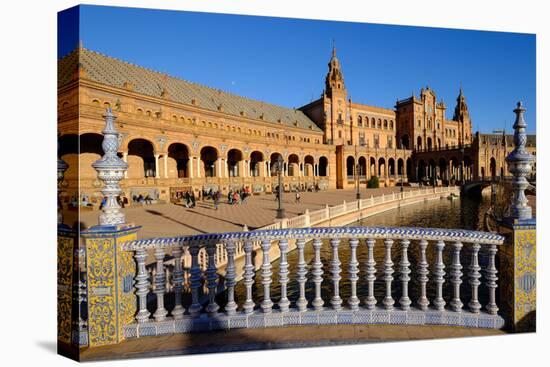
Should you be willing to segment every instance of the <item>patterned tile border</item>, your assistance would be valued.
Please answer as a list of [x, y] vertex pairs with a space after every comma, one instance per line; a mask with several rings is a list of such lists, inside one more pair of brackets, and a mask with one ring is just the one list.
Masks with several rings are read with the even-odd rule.
[[182, 319], [176, 320], [170, 318], [161, 322], [151, 321], [139, 324], [135, 323], [124, 326], [124, 333], [126, 338], [132, 338], [146, 336], [166, 335], [168, 334], [251, 328], [281, 327], [295, 325], [379, 324], [396, 325], [440, 325], [479, 328], [501, 329], [504, 325], [504, 320], [501, 316], [484, 313], [475, 314], [465, 310], [462, 312], [430, 310], [426, 311], [414, 310], [407, 311], [395, 310], [389, 311], [379, 308], [372, 310], [364, 310], [352, 311], [348, 310], [336, 311], [328, 309], [321, 311], [311, 311], [301, 312], [294, 310], [285, 313], [275, 310], [271, 313], [265, 314], [258, 311], [247, 315], [243, 314], [232, 316], [220, 314], [213, 317], [203, 314], [195, 319], [187, 316]]

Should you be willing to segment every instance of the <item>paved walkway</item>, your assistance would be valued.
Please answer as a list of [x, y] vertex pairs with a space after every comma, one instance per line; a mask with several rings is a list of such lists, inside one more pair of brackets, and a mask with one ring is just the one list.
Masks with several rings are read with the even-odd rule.
[[[145, 238], [218, 232], [239, 231], [246, 225], [251, 230], [274, 223], [277, 206], [274, 195], [268, 194], [248, 197], [246, 204], [230, 205], [225, 202], [220, 205], [218, 210], [214, 210], [212, 200], [198, 201], [195, 208], [186, 208], [180, 205], [168, 204], [130, 206], [124, 209], [128, 222], [143, 226], [138, 237]], [[302, 214], [306, 209], [313, 210], [324, 208], [326, 203], [330, 206], [340, 204], [344, 201], [355, 201], [355, 190], [328, 190], [315, 193], [311, 192], [301, 193], [301, 203], [297, 204], [294, 201], [294, 193], [285, 193], [283, 199], [287, 217], [292, 217]], [[84, 228], [96, 225], [99, 211], [82, 211], [80, 218], [81, 224]], [[368, 189], [361, 189], [362, 198], [401, 191], [399, 187]], [[73, 223], [76, 219], [76, 212], [65, 215], [66, 223]], [[415, 188], [405, 187], [404, 190], [411, 190]]]
[[83, 349], [81, 355], [81, 361], [128, 358], [149, 357], [171, 355], [265, 349], [290, 348], [378, 342], [480, 336], [501, 335], [506, 332], [499, 330], [441, 326], [381, 325], [320, 325], [318, 326], [289, 326], [277, 328], [255, 329], [239, 329], [228, 331], [218, 331], [203, 333], [175, 334], [171, 335], [131, 339], [116, 345]]

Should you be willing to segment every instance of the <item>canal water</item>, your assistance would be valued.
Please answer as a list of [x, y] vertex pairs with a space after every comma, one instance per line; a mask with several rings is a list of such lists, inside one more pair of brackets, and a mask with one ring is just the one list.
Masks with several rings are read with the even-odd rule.
[[[483, 222], [484, 214], [490, 205], [490, 197], [481, 198], [463, 198], [456, 200], [440, 199], [407, 206], [372, 216], [349, 226], [400, 226], [407, 227], [456, 228], [478, 230], [483, 230]], [[348, 268], [350, 253], [348, 241], [342, 240], [339, 249], [339, 257], [341, 264], [340, 296], [343, 300], [343, 306], [347, 306], [347, 300], [350, 296], [351, 291]], [[385, 293], [384, 270], [384, 261], [385, 249], [382, 240], [377, 240], [374, 249], [374, 255], [376, 263], [375, 297], [380, 305]], [[417, 241], [411, 241], [408, 251], [410, 266], [409, 296], [413, 302], [411, 306], [414, 307], [419, 294], [419, 286], [417, 268], [419, 250]], [[330, 274], [330, 264], [332, 252], [327, 239], [321, 250], [321, 258], [324, 273], [322, 287], [322, 297], [327, 307], [334, 291]], [[367, 294], [367, 285], [365, 268], [367, 259], [367, 246], [363, 239], [357, 249], [357, 257], [359, 262], [360, 278], [357, 284], [357, 294], [363, 306]], [[296, 277], [298, 254], [296, 250], [288, 253], [289, 272], [288, 297], [293, 307], [299, 295], [299, 288]], [[471, 244], [464, 244], [461, 253], [461, 260], [463, 275], [461, 289], [462, 301], [466, 306], [470, 298], [470, 288], [467, 275], [471, 256]], [[401, 259], [401, 246], [396, 240], [392, 247], [392, 259], [394, 266], [392, 293], [397, 308], [401, 293], [401, 283], [399, 279], [399, 263]], [[305, 258], [308, 272], [306, 286], [306, 297], [310, 303], [314, 296], [314, 286], [311, 271], [314, 253], [311, 241], [305, 246]], [[445, 273], [444, 298], [448, 304], [452, 294], [452, 285], [450, 281], [450, 272], [452, 243], [447, 243], [444, 252]], [[435, 261], [435, 242], [430, 242], [427, 251], [427, 257], [430, 271], [427, 291], [430, 302], [435, 298], [435, 285], [432, 280]], [[280, 287], [278, 283], [279, 260], [272, 262], [273, 282], [271, 288], [271, 300], [276, 304], [280, 296]], [[260, 270], [255, 275], [253, 290], [254, 298], [257, 304], [263, 299]], [[242, 280], [236, 287], [237, 304], [243, 304], [245, 297], [245, 288]], [[485, 269], [487, 262], [487, 251], [482, 247], [479, 258], [481, 268]], [[487, 289], [482, 285], [480, 289], [480, 300], [483, 306], [487, 300]], [[482, 284], [485, 275], [482, 270]]]

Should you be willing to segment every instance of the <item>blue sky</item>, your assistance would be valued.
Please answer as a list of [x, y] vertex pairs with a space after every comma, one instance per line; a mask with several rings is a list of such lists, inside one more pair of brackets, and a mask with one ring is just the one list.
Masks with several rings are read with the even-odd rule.
[[[58, 57], [75, 48], [79, 39], [83, 40], [84, 47], [177, 77], [255, 99], [290, 107], [298, 107], [318, 98], [322, 90], [334, 39], [348, 91], [354, 101], [392, 109], [396, 100], [419, 94], [420, 88], [428, 85], [447, 103], [447, 118], [451, 118], [461, 82], [476, 130], [487, 132], [504, 128], [511, 133], [514, 117], [513, 110], [517, 101], [523, 100], [529, 132], [535, 132], [536, 44], [535, 35], [498, 32], [470, 31], [343, 22], [308, 20], [94, 6], [80, 6], [80, 32], [63, 31], [59, 35]], [[60, 26], [77, 26], [70, 16], [60, 16]]]

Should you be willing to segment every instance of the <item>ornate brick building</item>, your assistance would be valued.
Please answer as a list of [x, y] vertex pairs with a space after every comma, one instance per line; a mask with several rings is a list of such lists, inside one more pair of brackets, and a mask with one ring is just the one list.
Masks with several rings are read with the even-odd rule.
[[[397, 101], [394, 110], [354, 102], [348, 96], [341, 65], [333, 48], [325, 83], [325, 88], [320, 98], [298, 109], [287, 108], [239, 96], [176, 78], [79, 47], [58, 61], [58, 108], [59, 154], [70, 165], [66, 175], [68, 197], [78, 191], [92, 202], [98, 197], [100, 184], [91, 165], [101, 154], [101, 132], [105, 108], [113, 108], [122, 141], [120, 155], [130, 166], [123, 184], [126, 195], [142, 194], [167, 200], [179, 190], [221, 189], [224, 193], [232, 188], [248, 186], [255, 192], [271, 192], [276, 184], [276, 161], [282, 156], [285, 189], [317, 187], [322, 189], [354, 187], [357, 180], [363, 186], [371, 176], [378, 176], [382, 185], [390, 186], [401, 182], [414, 181], [435, 175], [443, 180], [459, 177], [459, 166], [472, 177], [481, 177], [492, 171], [506, 172], [503, 152], [488, 148], [478, 135], [472, 135], [472, 125], [464, 95], [460, 89], [452, 121], [445, 118], [446, 105], [441, 101], [437, 102], [435, 92], [429, 88], [422, 89], [420, 95]], [[491, 168], [493, 156], [495, 169]]]

